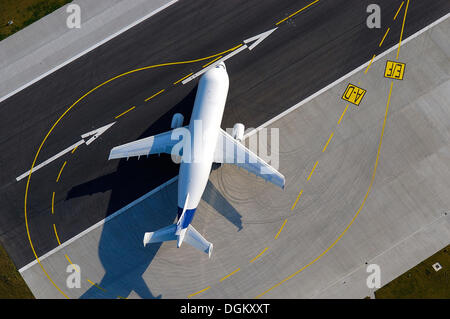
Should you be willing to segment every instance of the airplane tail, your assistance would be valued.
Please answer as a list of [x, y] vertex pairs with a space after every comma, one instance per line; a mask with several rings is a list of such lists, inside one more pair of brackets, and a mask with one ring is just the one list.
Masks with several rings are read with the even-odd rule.
[[186, 242], [195, 248], [208, 254], [210, 258], [213, 248], [213, 244], [208, 241], [191, 225], [184, 229], [180, 230], [177, 224], [172, 224], [154, 232], [149, 232], [145, 233], [143, 241], [144, 247], [149, 243], [155, 243], [168, 241], [177, 240], [177, 247], [180, 247], [183, 241]]

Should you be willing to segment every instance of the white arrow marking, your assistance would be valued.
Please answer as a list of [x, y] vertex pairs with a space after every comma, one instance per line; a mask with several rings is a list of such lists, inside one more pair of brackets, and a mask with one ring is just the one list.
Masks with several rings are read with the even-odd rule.
[[109, 124], [97, 129], [90, 132], [86, 133], [80, 136], [84, 139], [89, 138], [87, 137], [93, 136], [88, 140], [86, 141], [86, 145], [88, 145], [90, 144], [107, 130], [115, 124], [117, 122], [112, 122], [114, 123]]
[[[40, 164], [34, 167], [32, 173], [36, 172], [36, 171], [69, 152], [70, 152], [77, 147], [85, 143], [87, 145], [88, 145], [98, 138], [102, 134], [117, 122], [112, 123], [107, 125], [100, 128], [87, 133], [81, 135], [82, 139], [76, 143], [72, 145]], [[17, 177], [16, 180], [19, 181], [29, 175], [31, 170], [30, 170], [25, 173]], [[85, 141], [85, 139], [89, 137], [92, 136], [89, 140]]]
[[275, 28], [255, 36], [248, 39], [244, 40], [244, 43], [249, 44], [247, 43], [255, 41], [250, 47], [249, 45], [249, 50], [251, 50], [264, 40], [266, 38], [278, 28]]
[[[244, 50], [247, 48], [251, 50], [257, 46], [259, 44], [277, 29], [278, 28], [275, 28], [250, 38], [244, 40], [245, 45], [244, 45], [243, 45], [237, 49], [220, 59], [216, 61], [207, 67], [185, 79], [182, 82], [183, 85], [198, 77], [210, 69], [225, 61]], [[251, 42], [255, 42], [249, 46], [246, 45], [247, 44]]]

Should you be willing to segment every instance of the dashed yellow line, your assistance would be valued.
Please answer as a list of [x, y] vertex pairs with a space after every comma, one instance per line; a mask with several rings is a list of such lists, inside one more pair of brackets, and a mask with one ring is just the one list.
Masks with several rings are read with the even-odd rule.
[[62, 166], [57, 177], [56, 182], [59, 182], [59, 180], [61, 176], [63, 170], [67, 163], [67, 161], [65, 161]]
[[317, 160], [314, 165], [307, 179], [307, 181], [309, 181], [316, 168], [316, 167], [318, 164], [318, 160]]
[[106, 292], [106, 289], [105, 289], [101, 287], [95, 283], [88, 279], [87, 280], [88, 282], [97, 288], [105, 292]]
[[380, 43], [379, 42], [379, 47], [381, 47], [390, 30], [390, 27], [388, 27], [388, 28]]
[[158, 92], [149, 97], [150, 98], [145, 99], [145, 102], [150, 101], [148, 100], [152, 99], [158, 95], [164, 92], [166, 90], [164, 89], [163, 89]]
[[191, 73], [185, 76], [173, 83], [173, 85], [175, 85], [182, 81], [193, 74], [193, 72], [191, 72]]
[[337, 124], [339, 125], [341, 122], [348, 108], [349, 104], [347, 104], [340, 118], [341, 119], [339, 119]]
[[37, 254], [32, 241], [28, 221], [28, 215], [27, 208], [29, 187], [32, 173], [40, 153], [47, 140], [54, 130], [55, 128], [65, 116], [83, 100], [92, 93], [105, 86], [115, 80], [137, 72], [160, 67], [185, 64], [208, 60], [215, 57], [223, 55], [228, 52], [231, 52], [243, 45], [242, 43], [234, 47], [213, 55], [197, 59], [183, 61], [163, 63], [144, 67], [131, 70], [113, 77], [96, 86], [85, 93], [62, 113], [58, 119], [53, 124], [47, 133], [39, 146], [35, 155], [31, 166], [30, 173], [27, 180], [24, 199], [24, 215], [27, 237], [30, 244], [30, 247], [37, 262], [47, 278], [51, 283], [65, 298], [70, 299], [53, 280], [40, 261], [39, 257]]
[[331, 132], [330, 136], [323, 149], [322, 152], [323, 153], [325, 152], [334, 134], [334, 132]]
[[53, 224], [54, 232], [59, 246], [60, 244], [61, 246], [61, 243], [58, 236], [56, 228], [56, 226], [57, 225]]
[[376, 56], [375, 54], [374, 54], [369, 63], [368, 66], [365, 71], [364, 74], [368, 74], [367, 73], [369, 69], [372, 64], [373, 61]]
[[72, 150], [71, 154], [74, 154], [77, 149], [79, 145], [75, 146], [76, 147]]
[[239, 271], [240, 271], [240, 268], [238, 268], [232, 272], [221, 279], [220, 278], [220, 282], [224, 281], [226, 279]]
[[202, 68], [204, 68], [213, 63], [223, 57], [221, 56], [220, 56], [215, 59], [202, 66]]
[[320, 0], [316, 0], [311, 3], [307, 5], [301, 9], [297, 11], [285, 18], [276, 23], [276, 25], [278, 25], [289, 19], [294, 16], [303, 11], [314, 4], [318, 2]]
[[294, 210], [294, 209], [297, 204], [297, 203], [299, 200], [303, 192], [303, 189], [302, 188], [300, 192], [299, 193], [299, 194], [296, 199], [292, 207], [291, 206], [291, 211]]
[[287, 220], [286, 218], [282, 225], [275, 237], [275, 239], [277, 239], [284, 227], [287, 221]]
[[393, 19], [395, 21], [404, 3], [404, 2], [403, 0], [395, 15]]
[[410, 0], [407, 0], [407, 2], [404, 15], [402, 26], [400, 37], [397, 53], [396, 59], [398, 60], [400, 52], [401, 45], [404, 31], [404, 28], [406, 20], [407, 13], [409, 5]]
[[250, 263], [254, 262], [256, 260], [264, 254], [264, 252], [269, 248], [267, 247], [255, 257], [250, 261]]
[[131, 108], [116, 116], [115, 119], [117, 119], [129, 112], [136, 108], [134, 105], [132, 108], [131, 106]]
[[332, 244], [324, 251], [317, 257], [312, 261], [281, 281], [254, 298], [259, 298], [267, 293], [295, 276], [300, 273], [305, 269], [312, 265], [316, 262], [337, 244], [354, 222], [360, 213], [364, 206], [370, 192], [375, 179], [378, 163], [381, 151], [381, 147], [389, 108], [391, 97], [393, 85], [393, 81], [391, 81], [390, 91], [389, 92], [382, 129], [375, 163], [374, 168], [369, 186], [367, 191], [360, 206], [350, 222], [344, 230]]
[[55, 192], [53, 192], [52, 197], [51, 209], [51, 213], [54, 214], [54, 206]]
[[66, 253], [65, 256], [68, 261], [74, 268], [76, 272], [79, 272], [78, 267], [75, 267], [75, 266], [70, 259]]
[[207, 287], [199, 291], [192, 294], [188, 295], [188, 298], [190, 298], [196, 295], [204, 292], [211, 288], [210, 286]]

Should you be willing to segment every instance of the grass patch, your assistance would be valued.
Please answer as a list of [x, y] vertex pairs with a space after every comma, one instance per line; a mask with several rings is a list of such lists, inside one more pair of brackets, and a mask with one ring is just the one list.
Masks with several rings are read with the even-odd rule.
[[[71, 0], [0, 0], [0, 41], [38, 20], [66, 4], [73, 1]], [[13, 25], [8, 25], [8, 21], [13, 20]]]
[[[402, 299], [406, 298], [411, 299], [450, 299], [450, 244], [435, 254], [384, 286], [375, 291], [375, 298], [380, 299]], [[442, 266], [442, 269], [436, 272], [431, 266], [437, 262]]]
[[0, 299], [34, 299], [33, 295], [20, 274], [6, 252], [4, 248], [0, 244]]

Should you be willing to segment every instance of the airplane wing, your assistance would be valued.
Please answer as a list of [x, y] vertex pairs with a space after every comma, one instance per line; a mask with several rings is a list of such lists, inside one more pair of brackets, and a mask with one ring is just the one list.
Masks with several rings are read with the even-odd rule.
[[284, 176], [271, 166], [222, 129], [220, 131], [214, 156], [214, 162], [219, 163], [233, 164], [243, 168], [249, 172], [254, 174], [284, 189], [285, 181]]
[[171, 154], [173, 146], [179, 142], [179, 140], [172, 140], [171, 138], [173, 130], [167, 132], [145, 138], [115, 147], [111, 151], [109, 156], [109, 160], [114, 159], [123, 158], [127, 158], [135, 156], [146, 156], [152, 154], [157, 154], [164, 153]]

